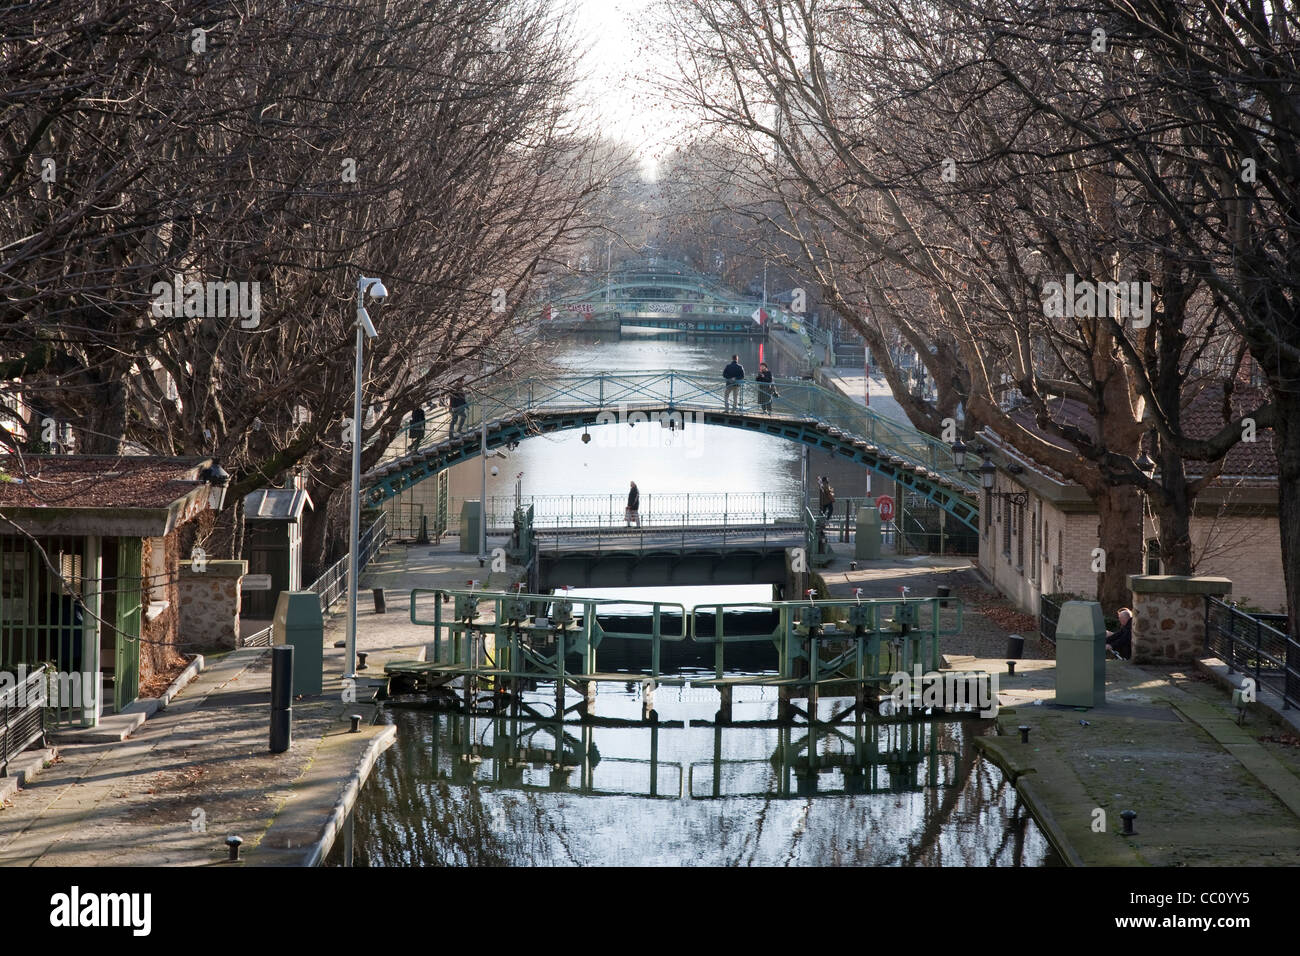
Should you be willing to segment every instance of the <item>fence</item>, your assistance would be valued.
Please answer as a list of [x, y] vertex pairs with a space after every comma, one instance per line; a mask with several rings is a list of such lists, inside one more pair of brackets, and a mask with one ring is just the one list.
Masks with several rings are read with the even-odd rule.
[[1300, 645], [1286, 633], [1275, 628], [1260, 616], [1253, 616], [1214, 598], [1207, 597], [1205, 622], [1206, 650], [1224, 661], [1232, 669], [1253, 677], [1257, 688], [1268, 687], [1282, 698], [1284, 708], [1300, 705]]
[[[322, 612], [326, 611], [346, 593], [348, 582], [349, 555], [345, 554], [319, 577], [307, 590], [317, 593], [320, 597]], [[371, 559], [384, 545], [388, 540], [386, 515], [381, 513], [373, 524], [362, 534], [358, 543], [358, 573], [364, 570]]]
[[1046, 595], [1041, 595], [1040, 600], [1039, 625], [1039, 633], [1046, 640], [1055, 645], [1055, 634], [1063, 601], [1057, 601], [1050, 598]]
[[42, 665], [36, 668], [20, 683], [0, 693], [0, 776], [8, 776], [8, 763], [18, 754], [44, 736], [44, 716], [46, 667]]

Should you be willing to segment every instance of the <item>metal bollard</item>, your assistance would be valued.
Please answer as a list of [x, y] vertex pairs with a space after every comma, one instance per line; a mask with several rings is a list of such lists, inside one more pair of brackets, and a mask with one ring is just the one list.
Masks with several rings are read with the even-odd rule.
[[234, 834], [230, 834], [227, 838], [225, 842], [228, 848], [228, 862], [240, 862], [240, 848], [242, 844], [242, 838]]
[[292, 691], [293, 681], [293, 645], [286, 644], [273, 646], [272, 652], [271, 708], [270, 721], [270, 752], [275, 753], [282, 753], [288, 750], [291, 744]]
[[358, 651], [357, 654], [358, 661], [357, 668], [359, 670], [367, 668], [366, 659], [369, 652], [362, 652]]
[[381, 586], [380, 588], [373, 588], [372, 591], [374, 606], [374, 613], [378, 614], [382, 614], [386, 613], [386, 604], [384, 590]]
[[1125, 810], [1120, 813], [1123, 823], [1123, 827], [1121, 835], [1128, 836], [1136, 835], [1134, 828], [1134, 822], [1137, 815], [1135, 811], [1131, 810]]
[[1013, 676], [1015, 675], [1015, 668], [1016, 662], [1013, 660], [1007, 660], [1007, 671], [1008, 675]]
[[1021, 725], [1018, 727], [1021, 737], [1021, 742], [1027, 744], [1029, 741], [1029, 735], [1030, 727], [1026, 725]]
[[362, 719], [362, 715], [358, 714], [352, 714], [350, 717], [351, 724], [350, 731], [352, 733], [359, 733], [360, 729], [360, 723]]

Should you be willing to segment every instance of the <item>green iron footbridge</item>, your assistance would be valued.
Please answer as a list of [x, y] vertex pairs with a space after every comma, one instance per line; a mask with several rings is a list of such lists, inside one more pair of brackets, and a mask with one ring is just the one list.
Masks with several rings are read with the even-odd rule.
[[375, 465], [362, 478], [363, 500], [375, 507], [448, 467], [529, 437], [608, 424], [680, 430], [685, 442], [701, 424], [734, 428], [797, 442], [861, 464], [876, 474], [928, 499], [974, 533], [978, 531], [977, 487], [970, 474], [958, 469], [947, 443], [859, 405], [844, 395], [804, 379], [776, 380], [770, 412], [760, 407], [754, 382], [746, 381], [741, 393], [739, 410], [725, 408], [724, 381], [712, 375], [663, 370], [596, 374], [574, 373], [528, 378], [479, 396], [471, 405], [466, 429], [456, 435], [432, 440], [424, 449]]

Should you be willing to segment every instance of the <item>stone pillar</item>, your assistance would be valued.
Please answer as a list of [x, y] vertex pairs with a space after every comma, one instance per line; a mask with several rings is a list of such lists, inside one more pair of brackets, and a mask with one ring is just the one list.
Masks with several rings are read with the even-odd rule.
[[1205, 599], [1207, 595], [1219, 598], [1231, 593], [1232, 583], [1228, 578], [1166, 575], [1130, 575], [1126, 581], [1133, 594], [1132, 658], [1134, 662], [1187, 662], [1203, 655], [1205, 642]]
[[188, 649], [234, 649], [238, 644], [240, 607], [240, 586], [242, 578], [247, 572], [248, 562], [243, 560], [209, 560], [204, 563], [202, 571], [195, 570], [191, 561], [180, 561], [179, 566], [179, 587], [180, 621], [178, 641]]

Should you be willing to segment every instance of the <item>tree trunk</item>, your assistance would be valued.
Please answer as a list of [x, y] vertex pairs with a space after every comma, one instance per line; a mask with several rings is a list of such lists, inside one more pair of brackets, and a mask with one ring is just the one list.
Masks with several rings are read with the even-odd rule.
[[1283, 571], [1287, 598], [1288, 632], [1294, 639], [1299, 632], [1297, 626], [1300, 622], [1300, 395], [1288, 390], [1275, 389], [1272, 396], [1279, 409], [1275, 426], [1274, 449], [1278, 464], [1279, 521]]
[[1134, 487], [1104, 485], [1094, 497], [1097, 504], [1100, 527], [1099, 539], [1104, 550], [1104, 571], [1099, 573], [1097, 599], [1108, 614], [1112, 614], [1121, 607], [1129, 604], [1131, 595], [1127, 583], [1128, 574], [1142, 574], [1142, 519], [1143, 511], [1141, 493]]

